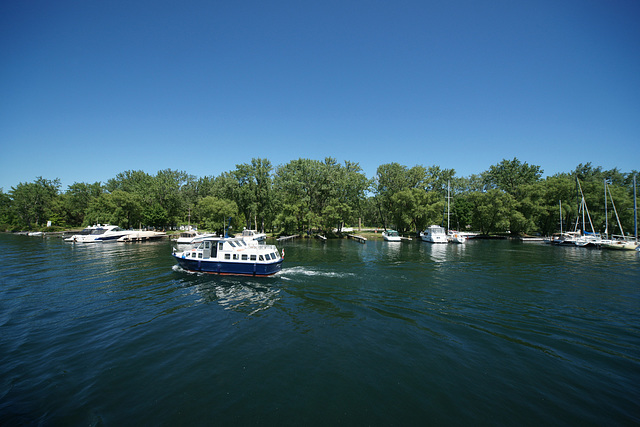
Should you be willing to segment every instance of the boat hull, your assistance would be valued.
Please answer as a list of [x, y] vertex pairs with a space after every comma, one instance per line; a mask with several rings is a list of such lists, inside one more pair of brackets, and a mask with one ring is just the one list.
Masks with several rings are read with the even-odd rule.
[[626, 250], [630, 251], [637, 250], [638, 246], [638, 244], [634, 242], [615, 242], [617, 243], [613, 243], [603, 244], [602, 247], [606, 249], [621, 250]]
[[275, 262], [269, 263], [245, 262], [234, 262], [214, 260], [207, 260], [191, 258], [183, 258], [178, 254], [172, 254], [179, 266], [185, 270], [196, 272], [200, 272], [212, 274], [227, 275], [256, 276], [270, 276], [280, 271], [282, 264], [282, 257]]

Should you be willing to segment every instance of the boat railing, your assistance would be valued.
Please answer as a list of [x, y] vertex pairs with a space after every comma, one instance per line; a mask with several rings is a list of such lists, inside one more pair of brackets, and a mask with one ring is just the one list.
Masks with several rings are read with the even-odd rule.
[[613, 240], [631, 241], [635, 241], [635, 239], [633, 236], [625, 235], [613, 235], [611, 236]]

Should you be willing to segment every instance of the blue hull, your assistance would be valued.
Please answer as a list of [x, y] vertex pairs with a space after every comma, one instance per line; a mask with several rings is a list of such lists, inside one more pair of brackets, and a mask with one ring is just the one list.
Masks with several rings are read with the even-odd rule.
[[184, 269], [189, 271], [225, 275], [261, 276], [267, 276], [275, 274], [281, 270], [282, 259], [272, 263], [266, 264], [246, 262], [234, 262], [208, 261], [200, 259], [183, 258], [175, 255], [173, 255], [179, 265]]

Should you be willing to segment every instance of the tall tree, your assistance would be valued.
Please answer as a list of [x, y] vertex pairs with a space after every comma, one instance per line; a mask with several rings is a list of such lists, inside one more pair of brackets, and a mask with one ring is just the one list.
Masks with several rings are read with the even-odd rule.
[[10, 193], [12, 209], [21, 226], [25, 226], [30, 229], [33, 225], [38, 226], [47, 221], [47, 217], [53, 213], [52, 209], [54, 205], [54, 201], [58, 197], [61, 184], [59, 179], [50, 180], [45, 179], [40, 176], [33, 183], [21, 183], [11, 189]]
[[84, 182], [80, 183], [76, 182], [68, 187], [63, 199], [66, 215], [66, 220], [69, 225], [78, 226], [83, 224], [86, 211], [92, 201], [105, 191], [101, 183], [97, 182], [90, 184]]
[[512, 161], [504, 159], [499, 163], [490, 167], [488, 171], [483, 174], [486, 182], [490, 188], [497, 188], [511, 195], [515, 195], [519, 188], [524, 185], [534, 183], [540, 180], [543, 172], [540, 166], [529, 165], [525, 162], [523, 163], [515, 157]]

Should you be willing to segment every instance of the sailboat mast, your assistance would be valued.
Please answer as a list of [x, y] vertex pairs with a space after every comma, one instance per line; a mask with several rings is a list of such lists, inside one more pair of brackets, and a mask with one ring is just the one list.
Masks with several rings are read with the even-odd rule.
[[604, 182], [604, 191], [605, 211], [605, 230], [604, 235], [605, 233], [605, 238], [608, 238], [608, 224], [607, 205], [607, 182], [605, 177]]
[[447, 232], [449, 231], [450, 227], [450, 181], [448, 180], [447, 184], [448, 188], [447, 193]]
[[562, 207], [561, 200], [559, 200], [559, 206], [560, 224], [560, 233], [562, 236], [563, 232], [563, 224], [562, 211]]
[[635, 174], [633, 179], [634, 191], [634, 230], [635, 238], [636, 244], [638, 240], [637, 223], [637, 204], [636, 183], [636, 176]]

